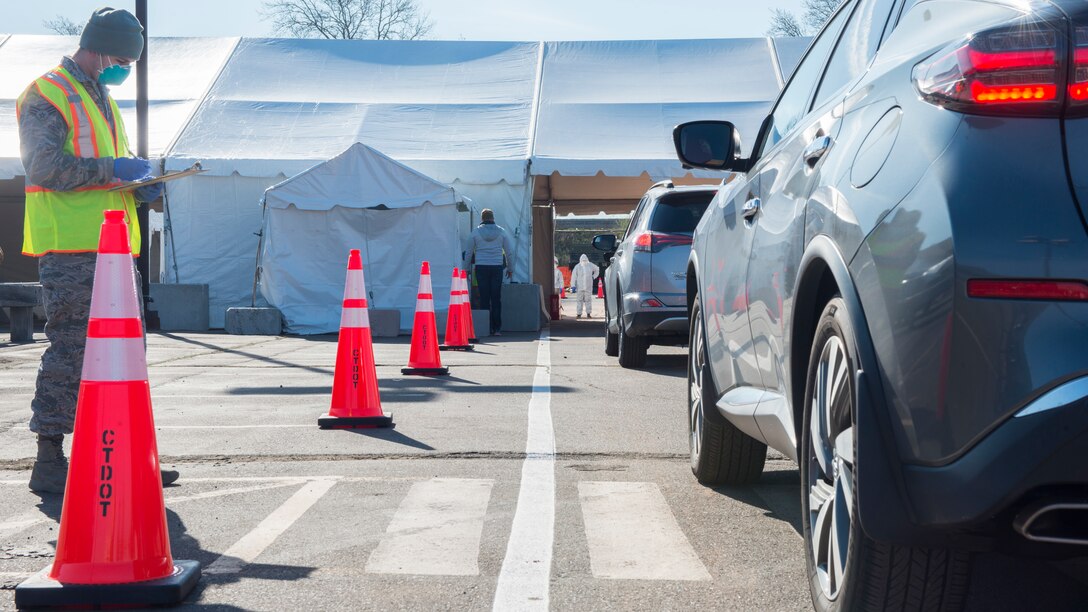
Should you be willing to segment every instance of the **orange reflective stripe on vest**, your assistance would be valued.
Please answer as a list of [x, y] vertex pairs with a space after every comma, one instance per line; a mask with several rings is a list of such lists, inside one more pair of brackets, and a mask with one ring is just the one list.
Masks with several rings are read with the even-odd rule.
[[[140, 252], [140, 233], [136, 215], [136, 202], [131, 192], [109, 192], [110, 185], [91, 185], [70, 191], [56, 191], [28, 183], [25, 189], [26, 199], [23, 254], [37, 256], [52, 252], [91, 252], [97, 250], [99, 233], [104, 210], [125, 210], [130, 232], [130, 240], [134, 255]], [[61, 66], [36, 80], [33, 86], [53, 105], [66, 121], [68, 133], [63, 150], [71, 156], [87, 159], [129, 156], [128, 143], [119, 109], [112, 98], [107, 98], [116, 125], [112, 127], [82, 84]], [[21, 117], [20, 109], [24, 96], [17, 101], [17, 117]]]

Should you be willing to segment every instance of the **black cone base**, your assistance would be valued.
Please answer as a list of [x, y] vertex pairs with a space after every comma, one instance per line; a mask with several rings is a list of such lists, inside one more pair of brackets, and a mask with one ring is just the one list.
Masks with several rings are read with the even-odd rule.
[[50, 568], [46, 568], [17, 586], [15, 590], [15, 604], [17, 608], [40, 608], [73, 607], [94, 608], [119, 606], [140, 607], [178, 604], [192, 591], [201, 577], [200, 562], [174, 560], [174, 574], [165, 578], [150, 581], [107, 585], [63, 584], [49, 578]]
[[473, 351], [475, 347], [470, 344], [466, 345], [458, 345], [454, 346], [448, 345], [439, 345], [439, 351]]
[[439, 375], [449, 375], [449, 367], [433, 368], [415, 368], [407, 367], [401, 369], [402, 374], [410, 375], [434, 376]]
[[344, 429], [367, 428], [390, 428], [395, 427], [391, 414], [386, 413], [381, 416], [361, 417], [335, 417], [328, 414], [322, 415], [318, 420], [319, 429]]

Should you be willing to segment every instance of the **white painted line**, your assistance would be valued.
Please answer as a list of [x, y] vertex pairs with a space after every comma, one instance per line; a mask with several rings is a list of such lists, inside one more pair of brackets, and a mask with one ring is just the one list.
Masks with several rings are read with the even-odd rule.
[[175, 430], [209, 430], [228, 429], [232, 430], [241, 429], [287, 429], [310, 428], [317, 430], [316, 424], [252, 424], [248, 425], [156, 425], [156, 429]]
[[401, 502], [381, 541], [370, 556], [365, 568], [367, 573], [390, 574], [441, 575], [479, 575], [478, 557], [484, 520], [493, 484], [491, 479], [436, 479], [415, 483]]
[[682, 580], [687, 581], [710, 580], [710, 576], [677, 523], [664, 497], [655, 483], [641, 482], [580, 482], [578, 488], [589, 547], [591, 568], [594, 576], [600, 578], [642, 580]]
[[[177, 481], [178, 486], [182, 486], [189, 483], [235, 483], [283, 482], [289, 484], [300, 484], [305, 481], [317, 480], [329, 478], [336, 479], [341, 482], [412, 482], [425, 480], [429, 479], [423, 476], [415, 477], [410, 476], [396, 477], [392, 476], [388, 477], [381, 476], [369, 477], [358, 476], [344, 477], [333, 475], [315, 476], [251, 477], [212, 477], [208, 478], [192, 477], [183, 477]], [[30, 483], [28, 479], [20, 480], [0, 480], [0, 485], [26, 486]]]
[[36, 510], [22, 514], [6, 520], [0, 523], [0, 539], [14, 535], [24, 530], [36, 525], [53, 521]]
[[[311, 428], [317, 430], [316, 424], [256, 424], [234, 425], [156, 425], [156, 429], [171, 430], [212, 430], [225, 429], [229, 430], [244, 429], [288, 429]], [[11, 427], [11, 430], [29, 430], [29, 427], [25, 425], [16, 425]]]
[[554, 535], [555, 497], [555, 445], [550, 404], [550, 347], [548, 329], [543, 329], [540, 336], [532, 395], [529, 403], [527, 440], [518, 500], [506, 553], [498, 579], [493, 606], [494, 612], [504, 612], [516, 610], [548, 610]]
[[337, 483], [334, 477], [309, 482], [282, 504], [251, 531], [230, 547], [218, 558], [203, 571], [207, 574], [231, 574], [240, 572], [245, 566], [252, 562], [283, 533], [288, 529], [311, 507]]
[[284, 487], [305, 484], [305, 479], [297, 479], [292, 481], [277, 481], [267, 482], [263, 484], [250, 486], [216, 490], [181, 496], [165, 496], [165, 502], [168, 504], [221, 497], [225, 496], [270, 490]]

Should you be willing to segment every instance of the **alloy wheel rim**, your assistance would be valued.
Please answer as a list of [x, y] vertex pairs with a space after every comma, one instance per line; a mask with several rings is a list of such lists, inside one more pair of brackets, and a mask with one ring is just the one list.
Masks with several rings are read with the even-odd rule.
[[837, 336], [831, 336], [824, 345], [818, 362], [811, 404], [807, 487], [811, 553], [822, 592], [827, 599], [834, 600], [838, 595], [846, 577], [853, 510], [852, 504], [854, 481], [854, 433], [852, 421], [853, 394], [846, 353], [842, 340]]
[[701, 442], [703, 422], [703, 369], [704, 351], [702, 325], [698, 317], [695, 317], [690, 353], [689, 384], [689, 443], [692, 465], [697, 464], [701, 447]]

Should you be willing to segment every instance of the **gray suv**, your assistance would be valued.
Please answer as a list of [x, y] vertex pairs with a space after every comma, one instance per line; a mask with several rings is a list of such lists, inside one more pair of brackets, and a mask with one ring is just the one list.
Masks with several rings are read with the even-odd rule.
[[[679, 125], [674, 136], [685, 165], [740, 174], [720, 190], [697, 229], [687, 274], [691, 320], [688, 407], [692, 471], [702, 483], [739, 485], [759, 479], [769, 446], [798, 462], [808, 584], [816, 610], [957, 610], [965, 605], [976, 550], [1055, 558], [1088, 553], [1088, 63], [1088, 3], [1083, 0], [846, 0], [812, 43], [757, 133], [740, 135], [725, 117]], [[1023, 580], [1022, 588], [1049, 593], [1050, 586]]]
[[669, 181], [662, 181], [652, 186], [637, 205], [629, 227], [622, 240], [613, 235], [599, 235], [594, 238], [593, 247], [611, 254], [611, 263], [604, 272], [606, 332], [606, 355], [618, 356], [621, 367], [634, 368], [644, 366], [648, 345], [681, 345], [687, 342], [688, 333], [686, 268], [695, 228], [717, 190], [717, 186], [675, 186]]

